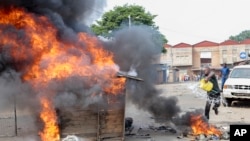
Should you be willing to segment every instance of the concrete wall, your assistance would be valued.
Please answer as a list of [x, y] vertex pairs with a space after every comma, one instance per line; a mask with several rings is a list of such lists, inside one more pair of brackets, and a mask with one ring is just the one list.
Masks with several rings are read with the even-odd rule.
[[173, 66], [192, 66], [193, 62], [192, 57], [193, 59], [192, 52], [192, 47], [186, 47], [184, 48], [173, 48]]
[[[233, 45], [219, 46], [220, 58], [220, 63], [223, 64], [223, 63], [232, 64], [235, 62], [243, 61], [245, 59], [241, 59], [240, 57], [240, 53], [245, 51], [246, 47], [247, 49], [248, 47], [249, 46], [240, 44], [238, 45]], [[237, 60], [232, 59], [234, 58]], [[233, 51], [236, 50], [236, 52]], [[226, 54], [223, 53], [226, 52]]]

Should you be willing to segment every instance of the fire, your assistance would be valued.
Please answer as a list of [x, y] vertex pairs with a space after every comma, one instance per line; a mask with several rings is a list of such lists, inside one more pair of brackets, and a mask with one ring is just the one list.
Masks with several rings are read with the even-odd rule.
[[[47, 17], [35, 15], [20, 8], [11, 7], [7, 9], [0, 9], [0, 52], [4, 51], [10, 54], [13, 64], [20, 64], [15, 67], [22, 70], [22, 79], [30, 83], [37, 92], [38, 93], [41, 88], [45, 90], [52, 80], [64, 80], [70, 77], [84, 77], [88, 78], [90, 84], [96, 84], [100, 85], [103, 91], [109, 94], [118, 94], [122, 92], [125, 82], [125, 78], [116, 78], [116, 74], [119, 69], [113, 60], [113, 54], [104, 49], [95, 37], [90, 36], [84, 33], [80, 33], [75, 37], [76, 39], [74, 43], [60, 40], [57, 34], [57, 30]], [[59, 129], [57, 125], [55, 112], [52, 99], [57, 94], [48, 94], [44, 97], [39, 97], [41, 105], [41, 110], [40, 117], [44, 123], [44, 129], [40, 133], [42, 141], [59, 141]]]
[[204, 134], [205, 135], [213, 135], [220, 136], [222, 134], [221, 131], [220, 131], [215, 127], [213, 125], [209, 125], [202, 117], [202, 115], [192, 115], [191, 118], [191, 127], [194, 135]]
[[39, 133], [43, 141], [59, 141], [60, 138], [59, 133], [59, 129], [57, 125], [57, 118], [55, 112], [55, 111], [51, 102], [48, 98], [42, 97], [40, 100], [42, 106], [42, 110], [40, 116], [41, 120], [45, 123], [43, 131]]

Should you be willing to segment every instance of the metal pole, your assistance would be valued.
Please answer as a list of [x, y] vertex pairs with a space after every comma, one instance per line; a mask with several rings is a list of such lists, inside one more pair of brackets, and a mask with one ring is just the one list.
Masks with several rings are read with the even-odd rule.
[[126, 92], [128, 91], [126, 91], [127, 89], [126, 88], [128, 84], [128, 80], [129, 81], [127, 78], [125, 82], [124, 95], [124, 107], [122, 108], [123, 110], [123, 124], [122, 137], [122, 141], [126, 140], [125, 139], [124, 135], [125, 137], [125, 131], [126, 133], [125, 129], [125, 125], [126, 111], [125, 112], [126, 108], [126, 102], [127, 96], [128, 96]]
[[171, 68], [173, 68], [173, 53], [172, 48], [174, 47], [171, 47]]
[[131, 26], [131, 16], [130, 15], [128, 16], [129, 22], [129, 29]]
[[[16, 95], [14, 95], [14, 122], [15, 126], [14, 124], [15, 128], [15, 135], [16, 137], [18, 133], [17, 132], [17, 119], [16, 106]], [[8, 72], [9, 73], [12, 80], [16, 80], [15, 79], [11, 72], [10, 71], [9, 69]]]
[[17, 122], [16, 109], [16, 96], [14, 96], [14, 113], [15, 127], [15, 136], [17, 136]]
[[100, 138], [100, 109], [99, 104], [98, 102], [97, 111], [98, 111], [97, 116], [97, 141], [98, 141], [102, 140]]

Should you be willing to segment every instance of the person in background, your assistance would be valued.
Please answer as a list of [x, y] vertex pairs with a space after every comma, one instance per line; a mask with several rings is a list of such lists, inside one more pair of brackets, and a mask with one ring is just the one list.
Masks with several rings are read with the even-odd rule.
[[221, 89], [223, 92], [223, 89], [225, 82], [226, 81], [228, 77], [230, 72], [229, 68], [228, 68], [226, 63], [224, 63], [222, 68], [221, 69]]
[[210, 81], [213, 85], [212, 90], [207, 92], [207, 99], [205, 107], [205, 116], [209, 121], [209, 114], [212, 102], [213, 104], [214, 102], [213, 108], [212, 108], [217, 116], [218, 114], [218, 108], [220, 105], [220, 91], [217, 79], [214, 72], [208, 67], [205, 67], [204, 70], [204, 75], [203, 77], [205, 81], [206, 82]]

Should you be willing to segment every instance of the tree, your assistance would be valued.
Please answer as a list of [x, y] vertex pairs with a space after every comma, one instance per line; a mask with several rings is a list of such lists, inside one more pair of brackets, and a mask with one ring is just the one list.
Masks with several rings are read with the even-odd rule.
[[229, 39], [237, 41], [242, 41], [246, 39], [250, 38], [250, 30], [245, 30], [243, 31], [237, 35], [233, 36], [230, 36]]
[[[116, 7], [112, 10], [109, 11], [105, 13], [104, 14], [101, 19], [91, 26], [93, 32], [97, 35], [103, 36], [106, 37], [112, 37], [112, 33], [117, 30], [124, 27], [125, 26], [129, 26], [129, 24], [130, 22], [134, 25], [145, 25], [150, 26], [156, 30], [158, 30], [158, 28], [155, 24], [154, 19], [157, 15], [152, 15], [151, 13], [144, 11], [146, 10], [142, 7], [137, 5], [129, 5], [125, 4], [125, 5]], [[167, 43], [167, 40], [163, 34], [161, 34], [162, 39], [163, 43]], [[164, 53], [167, 51], [166, 50], [163, 46], [162, 52]]]

